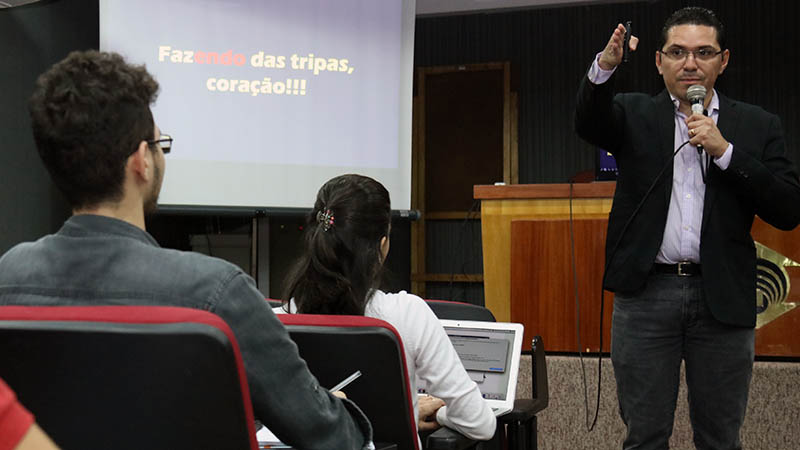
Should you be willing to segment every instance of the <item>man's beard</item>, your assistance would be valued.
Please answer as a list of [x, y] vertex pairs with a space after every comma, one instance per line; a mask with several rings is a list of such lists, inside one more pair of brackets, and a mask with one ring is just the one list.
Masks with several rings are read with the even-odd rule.
[[144, 212], [147, 216], [156, 212], [158, 208], [158, 199], [162, 183], [162, 174], [160, 168], [156, 165], [154, 165], [154, 178], [152, 188], [150, 193], [144, 203]]

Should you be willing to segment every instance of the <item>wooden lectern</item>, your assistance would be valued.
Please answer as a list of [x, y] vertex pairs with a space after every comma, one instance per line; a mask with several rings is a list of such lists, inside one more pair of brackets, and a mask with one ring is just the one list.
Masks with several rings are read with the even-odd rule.
[[[481, 210], [485, 303], [499, 321], [519, 322], [525, 325], [525, 343], [534, 335], [541, 335], [549, 352], [578, 352], [576, 321], [580, 321], [580, 343], [583, 351], [596, 352], [600, 349], [600, 288], [603, 274], [607, 220], [615, 187], [615, 182], [594, 182], [575, 184], [504, 185], [500, 186], [474, 185], [474, 199], [481, 199]], [[791, 262], [800, 262], [800, 228], [784, 233], [757, 219], [753, 226], [753, 238], [786, 258], [785, 272], [787, 297], [783, 300], [782, 313], [756, 331], [756, 355], [800, 357], [800, 338], [795, 331], [800, 327], [800, 308], [793, 308], [795, 302], [800, 302], [800, 265], [794, 266]], [[603, 316], [603, 351], [609, 351], [613, 294], [606, 292]], [[763, 274], [759, 266], [759, 283], [769, 293], [774, 283], [772, 274]], [[576, 294], [581, 308], [576, 310]]]

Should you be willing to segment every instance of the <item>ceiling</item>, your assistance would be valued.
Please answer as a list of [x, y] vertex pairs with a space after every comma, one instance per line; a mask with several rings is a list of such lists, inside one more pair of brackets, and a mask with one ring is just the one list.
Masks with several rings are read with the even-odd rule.
[[[572, 4], [603, 3], [615, 3], [615, 0], [417, 0], [417, 15], [420, 16], [444, 14], [454, 14], [479, 11], [491, 11], [500, 9], [515, 8], [535, 8], [545, 6], [550, 6]], [[0, 0], [0, 8], [9, 8], [35, 2], [36, 0]]]
[[[529, 8], [571, 4], [608, 3], [620, 2], [619, 0], [502, 0], [416, 0], [416, 15], [431, 15], [454, 14], [481, 11], [489, 11], [512, 8]], [[32, 3], [39, 0], [0, 0], [0, 8], [7, 8]]]
[[8, 8], [16, 6], [24, 5], [25, 4], [32, 3], [39, 0], [0, 0], [0, 9], [4, 8]]
[[550, 7], [561, 5], [567, 5], [609, 3], [618, 3], [635, 0], [416, 0], [416, 16], [459, 14], [481, 11], [493, 11], [514, 8], [518, 9], [525, 8]]

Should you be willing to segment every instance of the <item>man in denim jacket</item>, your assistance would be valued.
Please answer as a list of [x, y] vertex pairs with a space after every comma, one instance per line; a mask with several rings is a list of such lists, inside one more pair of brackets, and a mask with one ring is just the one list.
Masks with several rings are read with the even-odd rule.
[[371, 427], [361, 411], [351, 402], [337, 398], [317, 383], [287, 333], [249, 277], [237, 267], [221, 260], [198, 254], [164, 249], [145, 231], [145, 214], [155, 208], [172, 139], [159, 131], [149, 110], [157, 95], [158, 84], [143, 67], [129, 65], [118, 54], [90, 51], [73, 53], [40, 76], [29, 105], [37, 149], [56, 186], [66, 195], [74, 214], [56, 234], [16, 246], [0, 259], [0, 305], [167, 305], [208, 310], [222, 317], [231, 327], [240, 346], [250, 388], [255, 416], [286, 443], [302, 449], [358, 449], [371, 446]]

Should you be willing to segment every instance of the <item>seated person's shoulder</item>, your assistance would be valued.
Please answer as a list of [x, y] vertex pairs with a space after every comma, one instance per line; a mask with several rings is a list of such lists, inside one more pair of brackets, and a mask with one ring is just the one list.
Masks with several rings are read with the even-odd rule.
[[386, 305], [408, 307], [427, 307], [425, 301], [417, 295], [411, 294], [403, 290], [395, 293], [388, 293], [378, 290], [376, 290], [370, 302], [382, 305]]
[[419, 296], [402, 291], [395, 293], [386, 293], [378, 290], [376, 291], [367, 307], [366, 315], [375, 317], [392, 322], [397, 318], [404, 317], [408, 320], [416, 320], [433, 314], [425, 301]]
[[244, 272], [240, 267], [228, 261], [215, 257], [196, 252], [162, 248], [154, 248], [154, 257], [163, 258], [178, 267], [190, 270], [200, 275], [204, 273], [211, 275], [219, 275], [224, 274], [230, 276]]
[[166, 249], [154, 247], [150, 250], [152, 254], [147, 259], [151, 262], [147, 272], [143, 271], [142, 275], [151, 278], [151, 288], [167, 295], [179, 295], [188, 301], [197, 300], [205, 302], [223, 300], [234, 290], [237, 292], [237, 301], [245, 301], [250, 297], [259, 299], [263, 302], [263, 296], [257, 290], [254, 280], [236, 265], [224, 260], [195, 252]]
[[279, 306], [273, 307], [272, 308], [273, 312], [276, 314], [287, 314], [291, 311], [294, 312], [295, 310], [293, 303], [284, 303]]

